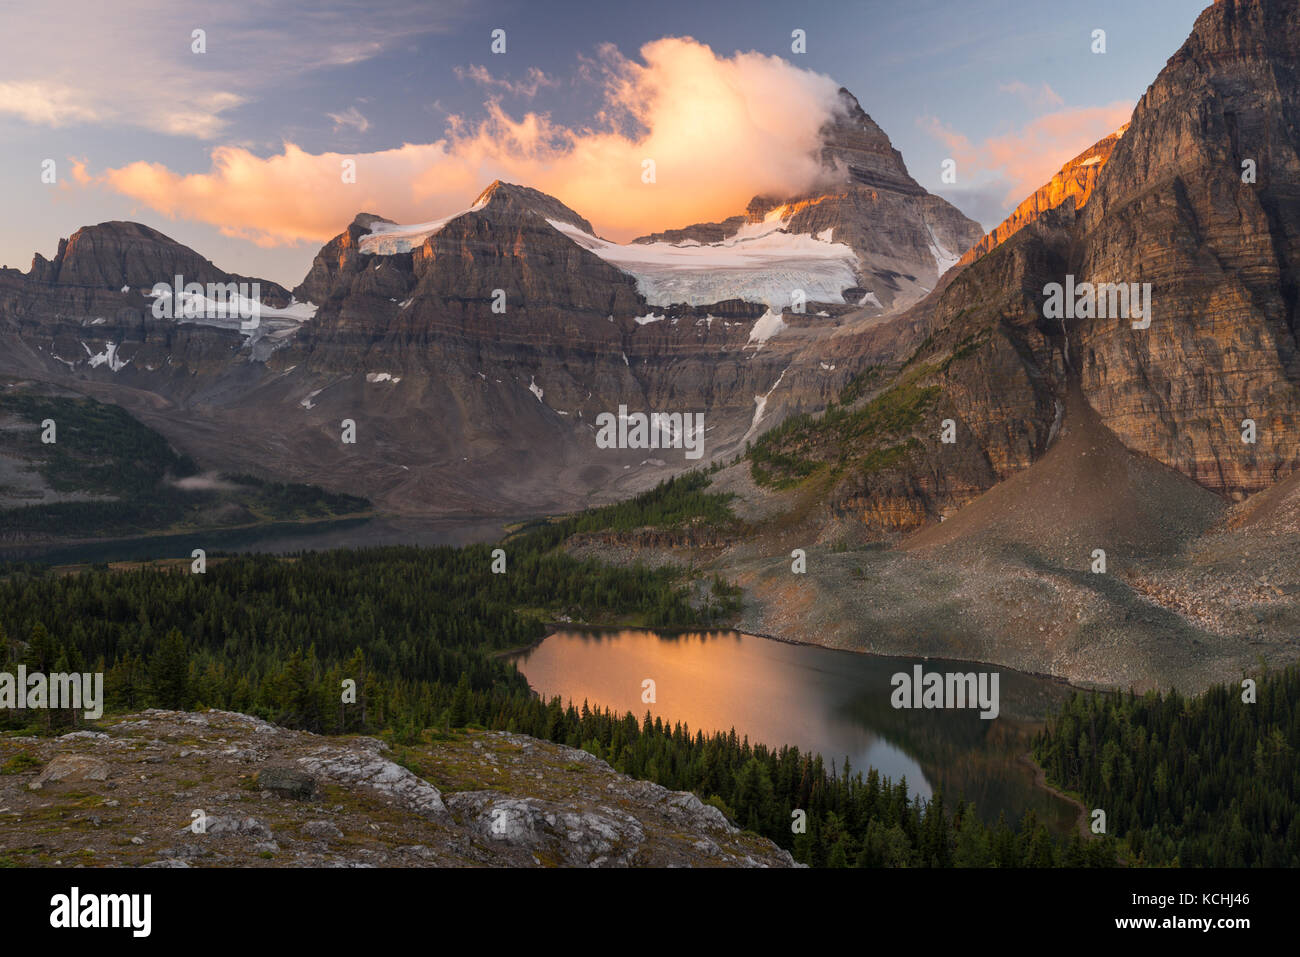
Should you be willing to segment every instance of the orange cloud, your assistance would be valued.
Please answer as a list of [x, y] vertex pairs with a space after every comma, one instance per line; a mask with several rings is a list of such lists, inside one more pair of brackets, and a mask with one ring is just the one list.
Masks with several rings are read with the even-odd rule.
[[[794, 193], [811, 187], [821, 173], [816, 153], [819, 131], [836, 107], [838, 85], [828, 77], [794, 67], [782, 59], [751, 52], [722, 57], [690, 38], [667, 38], [644, 45], [639, 64], [604, 49], [600, 69], [606, 102], [595, 129], [574, 129], [553, 123], [548, 114], [529, 112], [517, 120], [489, 100], [486, 119], [473, 126], [453, 117], [444, 139], [366, 154], [311, 154], [288, 142], [280, 154], [264, 158], [232, 145], [213, 149], [208, 172], [182, 175], [159, 164], [139, 162], [103, 173], [98, 181], [167, 215], [216, 224], [224, 233], [267, 245], [325, 241], [361, 211], [375, 212], [401, 222], [424, 222], [465, 209], [483, 187], [496, 178], [532, 186], [552, 194], [591, 220], [605, 235], [622, 240], [656, 229], [736, 214], [756, 193]], [[356, 184], [342, 182], [342, 162], [356, 162]], [[656, 183], [642, 182], [643, 160], [655, 162]]]
[[1127, 101], [1118, 101], [1103, 106], [1065, 108], [1037, 117], [1018, 130], [986, 139], [978, 145], [933, 117], [924, 118], [921, 125], [947, 146], [958, 164], [959, 178], [966, 180], [983, 175], [992, 175], [1009, 184], [1004, 202], [1014, 206], [1048, 181], [1066, 162], [1120, 127], [1130, 119], [1134, 104]]

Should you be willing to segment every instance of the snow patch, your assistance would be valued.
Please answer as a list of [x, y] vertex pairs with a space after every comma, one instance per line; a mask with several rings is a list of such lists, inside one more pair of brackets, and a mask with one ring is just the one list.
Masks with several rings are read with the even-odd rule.
[[89, 367], [96, 368], [105, 364], [111, 372], [116, 373], [127, 366], [131, 360], [119, 360], [118, 355], [118, 343], [105, 343], [104, 347], [105, 351], [97, 354], [92, 353], [90, 347], [81, 342], [89, 358], [87, 363]]
[[530, 376], [529, 390], [535, 395], [539, 402], [542, 401], [544, 392], [542, 388], [536, 385], [534, 376]]
[[752, 420], [751, 425], [741, 440], [741, 444], [749, 440], [756, 431], [762, 421], [768, 399], [780, 384], [790, 367], [788, 365], [767, 393], [760, 396], [755, 396], [756, 409]]
[[[231, 296], [223, 302], [204, 296], [182, 293], [171, 309], [176, 321], [227, 327], [233, 324], [239, 324], [255, 315], [263, 319], [281, 319], [301, 323], [313, 319], [318, 309], [315, 304], [308, 302], [298, 302], [294, 296], [286, 307], [274, 307], [240, 295]], [[169, 300], [172, 296], [172, 290], [159, 283], [156, 298]], [[155, 298], [155, 288], [146, 292], [146, 297]], [[196, 309], [200, 313], [196, 316], [185, 315]], [[208, 318], [218, 316], [225, 318]]]
[[764, 315], [757, 320], [751, 330], [747, 345], [756, 343], [760, 346], [784, 329], [785, 325], [780, 312], [773, 312], [770, 308]]
[[374, 383], [389, 382], [396, 384], [401, 381], [401, 377], [395, 377], [390, 373], [382, 372], [380, 373], [367, 373], [365, 377], [367, 383]]
[[936, 237], [932, 228], [927, 222], [927, 228], [930, 238], [930, 251], [935, 261], [938, 275], [942, 276], [958, 262], [960, 256], [953, 253], [942, 245]]

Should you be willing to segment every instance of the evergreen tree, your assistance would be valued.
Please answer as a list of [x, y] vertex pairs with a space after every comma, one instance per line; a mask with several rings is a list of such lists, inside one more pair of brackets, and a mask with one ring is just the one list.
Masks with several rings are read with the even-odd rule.
[[183, 710], [189, 706], [190, 698], [189, 673], [189, 657], [184, 638], [178, 628], [172, 628], [163, 638], [150, 661], [150, 690], [157, 705], [162, 708]]

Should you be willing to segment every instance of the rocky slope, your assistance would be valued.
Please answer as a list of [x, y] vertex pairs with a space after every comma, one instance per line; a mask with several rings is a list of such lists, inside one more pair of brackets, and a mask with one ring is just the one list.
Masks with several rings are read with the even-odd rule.
[[[281, 728], [246, 715], [215, 711], [196, 713], [151, 710], [97, 722], [97, 728], [53, 738], [0, 737], [0, 861], [13, 865], [200, 867], [684, 866], [790, 867], [793, 859], [770, 842], [731, 826], [720, 812], [691, 795], [623, 777], [588, 753], [509, 733], [472, 732], [394, 753], [376, 738], [325, 738]], [[195, 833], [196, 810], [202, 813], [202, 833]]]

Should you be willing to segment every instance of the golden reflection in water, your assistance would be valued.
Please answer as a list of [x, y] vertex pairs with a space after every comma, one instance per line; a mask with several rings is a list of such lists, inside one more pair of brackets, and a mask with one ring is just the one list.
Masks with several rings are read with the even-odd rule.
[[[854, 668], [836, 669], [835, 664], [861, 664], [836, 654], [809, 654], [822, 651], [731, 632], [685, 633], [671, 636], [631, 629], [613, 632], [560, 631], [515, 661], [532, 686], [544, 699], [559, 695], [565, 703], [603, 708], [684, 723], [692, 733], [736, 730], [738, 736], [771, 746], [792, 745], [821, 752], [828, 766], [848, 756], [856, 768], [875, 767], [895, 780], [905, 775], [914, 793], [928, 797], [931, 791], [919, 764], [859, 722], [835, 715], [835, 703], [869, 692]], [[643, 701], [643, 681], [654, 681], [654, 703]], [[877, 690], [888, 695], [887, 681]]]
[[[895, 781], [905, 776], [912, 795], [929, 798], [937, 781], [946, 792], [973, 800], [987, 821], [1004, 809], [1012, 820], [1032, 806], [1057, 831], [1064, 834], [1074, 825], [1075, 809], [1033, 785], [1032, 768], [1024, 761], [1038, 720], [1029, 716], [1061, 698], [1061, 686], [999, 668], [1002, 679], [1002, 716], [986, 723], [975, 712], [895, 711], [889, 703], [893, 673], [912, 668], [913, 661], [785, 643], [729, 631], [667, 635], [639, 629], [600, 632], [560, 630], [514, 660], [531, 685], [544, 698], [560, 697], [564, 703], [655, 717], [708, 734], [735, 730], [738, 736], [776, 748], [787, 745], [821, 754], [829, 770], [832, 761], [841, 769], [846, 755], [859, 772], [871, 767]], [[969, 670], [973, 665], [930, 659], [926, 668]], [[643, 681], [654, 681], [654, 702], [643, 701]]]

